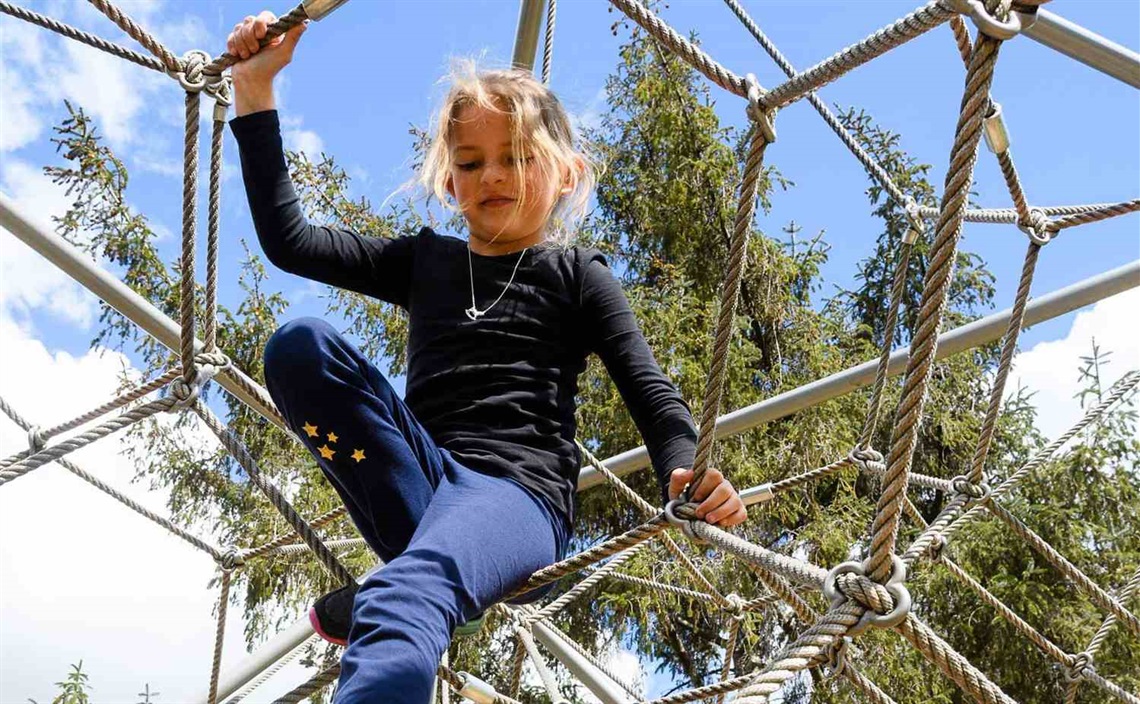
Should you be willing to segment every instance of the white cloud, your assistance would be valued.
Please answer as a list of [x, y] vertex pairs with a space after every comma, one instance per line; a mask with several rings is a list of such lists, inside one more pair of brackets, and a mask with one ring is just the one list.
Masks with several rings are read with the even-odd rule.
[[1092, 308], [1077, 313], [1067, 334], [1061, 339], [1039, 343], [1016, 357], [1007, 386], [1007, 396], [1021, 386], [1035, 392], [1032, 401], [1038, 410], [1038, 427], [1047, 439], [1051, 439], [1063, 433], [1084, 414], [1076, 397], [1080, 388], [1078, 373], [1081, 357], [1090, 355], [1094, 338], [1102, 352], [1111, 352], [1110, 362], [1103, 370], [1106, 387], [1128, 371], [1140, 368], [1140, 333], [1135, 324], [1136, 311], [1140, 308], [1140, 290], [1132, 289], [1096, 303]]
[[[0, 307], [24, 320], [32, 309], [42, 307], [63, 321], [87, 329], [93, 320], [97, 309], [94, 299], [84, 295], [81, 287], [27, 246], [6, 231], [0, 234]], [[47, 177], [27, 163], [10, 157], [0, 167], [0, 190], [15, 202], [21, 213], [46, 230], [54, 231], [50, 216], [64, 213], [70, 203], [66, 194]]]

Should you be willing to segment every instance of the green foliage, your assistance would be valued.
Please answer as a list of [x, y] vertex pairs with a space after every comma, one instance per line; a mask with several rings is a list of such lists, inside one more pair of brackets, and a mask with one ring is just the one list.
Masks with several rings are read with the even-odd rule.
[[[51, 704], [89, 704], [89, 691], [91, 687], [88, 683], [89, 675], [82, 670], [83, 663], [81, 659], [77, 664], [70, 665], [72, 669], [68, 674], [65, 680], [54, 683], [59, 689]], [[32, 704], [37, 704], [35, 700], [29, 699]]]
[[[637, 29], [617, 24], [630, 35], [607, 87], [609, 109], [588, 136], [606, 167], [580, 242], [601, 248], [618, 274], [657, 359], [700, 417], [724, 258], [735, 213], [743, 135], [719, 123], [708, 89], [690, 69]], [[893, 266], [908, 221], [873, 181], [866, 194], [882, 225], [870, 255], [859, 264], [855, 289], [820, 298], [820, 268], [829, 254], [822, 234], [804, 237], [794, 221], [765, 233], [768, 207], [790, 184], [768, 165], [760, 182], [761, 217], [748, 230], [749, 269], [743, 283], [721, 411], [747, 406], [876, 356], [884, 335]], [[1140, 562], [1138, 479], [1135, 411], [1128, 410], [1087, 431], [1077, 444], [1034, 473], [1008, 500], [1009, 508], [1103, 586], [1121, 585]], [[72, 109], [56, 140], [72, 166], [48, 169], [78, 199], [59, 225], [65, 235], [120, 267], [127, 284], [174, 316], [178, 308], [177, 265], [161, 261], [150, 224], [125, 204], [126, 169], [100, 141], [84, 113]], [[720, 670], [726, 615], [683, 597], [612, 581], [559, 616], [557, 623], [586, 645], [617, 643], [634, 647], [686, 687], [714, 682]], [[287, 530], [283, 522], [247, 482], [232, 459], [185, 442], [183, 422], [145, 425], [134, 431], [148, 449], [135, 457], [141, 476], [170, 490], [170, 510], [179, 521], [206, 523], [230, 546], [256, 546]], [[956, 537], [946, 552], [1022, 616], [1069, 652], [1081, 650], [1103, 616], [997, 521], [983, 519]], [[846, 469], [754, 507], [737, 535], [827, 567], [864, 551], [878, 495], [877, 480]], [[927, 562], [908, 578], [919, 615], [1020, 702], [1056, 701], [1061, 676], [1022, 638], [944, 570]], [[866, 394], [851, 394], [717, 443], [715, 462], [739, 488], [789, 477], [841, 459], [854, 447], [867, 410]], [[994, 344], [936, 363], [912, 471], [946, 479], [967, 472], [992, 388], [998, 348]], [[351, 198], [349, 176], [330, 158], [288, 154], [289, 169], [308, 216], [381, 238], [413, 233], [425, 222], [406, 200], [379, 213], [366, 198]], [[313, 560], [279, 557], [251, 562], [236, 574], [234, 595], [244, 603], [250, 643], [290, 621], [298, 608], [333, 585]], [[271, 481], [292, 488], [295, 503], [312, 517], [340, 504], [314, 462], [293, 441], [235, 400], [224, 395], [215, 401]], [[265, 290], [266, 271], [258, 255], [244, 251], [237, 308], [219, 307], [219, 344], [241, 369], [262, 380], [261, 350], [290, 308], [285, 295]], [[963, 702], [963, 694], [896, 635], [873, 631], [857, 642], [865, 672], [899, 702]], [[343, 324], [367, 355], [386, 361], [390, 375], [406, 371], [407, 318], [397, 308], [350, 292], [325, 288], [326, 311]], [[597, 456], [608, 456], [641, 444], [641, 438], [602, 363], [593, 357], [579, 381], [578, 436]], [[851, 107], [840, 118], [904, 191], [923, 206], [938, 203], [928, 169], [905, 154], [899, 136], [876, 125], [868, 114]], [[1028, 395], [1019, 392], [1006, 400], [986, 468], [991, 484], [1009, 475], [1042, 446]], [[804, 628], [790, 613], [773, 608], [748, 614], [736, 652], [737, 672], [762, 666]], [[460, 640], [452, 647], [452, 664], [498, 684], [508, 680], [514, 646], [508, 628], [492, 613], [481, 638]], [[581, 548], [640, 523], [645, 516], [606, 487], [581, 494], [576, 542]], [[959, 252], [945, 323], [957, 326], [993, 307], [994, 279], [977, 255]], [[723, 594], [763, 595], [768, 589], [741, 563], [692, 544], [693, 560]], [[152, 373], [177, 361], [108, 309], [97, 341], [133, 346]], [[1135, 649], [1116, 628], [1097, 655], [1097, 670], [1127, 687], [1137, 685]], [[928, 236], [916, 244], [908, 267], [901, 328], [894, 344], [905, 344], [914, 328], [929, 251]], [[656, 543], [622, 568], [628, 574], [690, 587], [693, 579]], [[851, 697], [847, 685], [812, 674], [789, 684], [786, 701], [841, 702]], [[1105, 355], [1095, 348], [1082, 371], [1085, 403], [1101, 398]], [[887, 450], [898, 382], [888, 385], [873, 447]], [[918, 489], [910, 496], [927, 521], [938, 515], [947, 497]], [[629, 476], [630, 485], [654, 505], [661, 497], [650, 471]], [[361, 549], [346, 556], [350, 569], [364, 571], [374, 559]], [[322, 531], [330, 540], [355, 534], [343, 519]], [[902, 547], [918, 533], [910, 525], [899, 535]], [[804, 594], [816, 610], [826, 607], [818, 595]], [[306, 654], [315, 663], [333, 650]], [[541, 692], [524, 692], [524, 698], [545, 701]], [[796, 158], [770, 149], [769, 159]], [[421, 151], [425, 133], [412, 129]]]

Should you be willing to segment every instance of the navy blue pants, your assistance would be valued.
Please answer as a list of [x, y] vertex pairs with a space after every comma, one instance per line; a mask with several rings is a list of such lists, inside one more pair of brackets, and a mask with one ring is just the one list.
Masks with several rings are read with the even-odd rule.
[[[440, 657], [449, 645], [454, 627], [479, 614], [523, 583], [531, 573], [563, 558], [570, 530], [548, 502], [512, 480], [482, 474], [460, 464], [447, 450], [439, 448], [383, 376], [367, 359], [323, 320], [306, 317], [286, 324], [273, 335], [265, 350], [265, 374], [269, 392], [295, 432], [300, 436], [345, 504], [361, 535], [386, 564], [365, 579], [356, 597], [348, 646], [343, 655], [336, 703], [374, 702], [427, 704]], [[549, 590], [541, 588], [519, 600], [534, 600]]]

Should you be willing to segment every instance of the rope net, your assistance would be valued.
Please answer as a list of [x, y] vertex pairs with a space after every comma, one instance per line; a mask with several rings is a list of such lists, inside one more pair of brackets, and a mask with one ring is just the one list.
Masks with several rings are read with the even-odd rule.
[[[745, 99], [750, 127], [704, 398], [692, 486], [707, 472], [715, 443], [728, 353], [765, 150], [776, 140], [776, 110], [800, 99], [807, 100], [883, 189], [905, 212], [911, 227], [898, 252], [885, 334], [864, 427], [852, 452], [826, 466], [756, 488], [758, 502], [769, 502], [789, 490], [851, 468], [882, 480], [866, 558], [826, 568], [758, 546], [698, 519], [687, 495], [662, 509], [646, 501], [579, 443], [584, 459], [646, 518], [628, 531], [532, 575], [516, 595], [592, 567], [580, 582], [543, 606], [496, 606], [517, 642], [510, 681], [495, 685], [440, 665], [440, 700], [449, 702], [449, 690], [474, 702], [516, 702], [524, 661], [531, 660], [552, 702], [563, 701], [557, 683], [535, 642], [535, 633], [546, 634], [582, 657], [601, 674], [586, 685], [605, 702], [643, 699], [587, 648], [553, 627], [552, 618], [603, 581], [618, 582], [689, 599], [724, 620], [728, 640], [718, 682], [654, 700], [659, 704], [698, 701], [764, 702], [798, 673], [817, 667], [848, 682], [865, 700], [886, 703], [894, 701], [858, 668], [851, 639], [872, 628], [897, 631], [930, 663], [977, 702], [1013, 702], [1003, 691], [915, 615], [906, 576], [923, 563], [938, 563], [1067, 673], [1065, 702], [1073, 702], [1083, 681], [1122, 701], [1137, 704], [1140, 698], [1097, 674], [1092, 664], [1097, 650], [1117, 623], [1140, 642], [1140, 621], [1126, 603], [1140, 588], [1140, 570], [1114, 594], [1095, 583], [1003, 505], [1008, 495], [1085, 428], [1102, 420], [1140, 385], [1140, 371], [1127, 372], [1077, 423], [992, 489], [985, 469], [1040, 250], [1062, 230], [1140, 210], [1140, 199], [1117, 203], [1036, 207], [1030, 204], [1012, 157], [999, 106], [988, 93], [1001, 46], [1032, 22], [1037, 2], [1011, 8], [1007, 0], [936, 0], [804, 71], [797, 71], [735, 0], [724, 1], [789, 79], [766, 91], [751, 74], [740, 76], [725, 68], [636, 0], [609, 0], [617, 9], [715, 84]], [[78, 417], [45, 429], [31, 423], [0, 398], [0, 409], [29, 434], [29, 449], [0, 460], [0, 486], [53, 461], [213, 558], [219, 567], [219, 608], [207, 701], [216, 702], [227, 603], [234, 572], [250, 561], [281, 554], [310, 553], [340, 583], [355, 579], [338, 556], [363, 545], [360, 539], [325, 541], [317, 531], [345, 514], [342, 507], [307, 521], [280, 490], [263, 477], [253, 456], [200, 399], [204, 386], [219, 375], [234, 383], [249, 406], [283, 428], [285, 423], [264, 389], [234, 367], [216, 342], [215, 325], [222, 133], [233, 87], [224, 71], [237, 57], [191, 51], [179, 57], [107, 0], [89, 1], [151, 54], [146, 56], [1, 0], [0, 11], [172, 77], [186, 93], [181, 276], [180, 365]], [[947, 480], [910, 471], [963, 222], [1016, 224], [1029, 241], [990, 399], [969, 472]], [[200, 417], [294, 531], [248, 548], [215, 546], [141, 506], [68, 460], [65, 455], [157, 413], [190, 413]], [[921, 207], [906, 195], [813, 91], [876, 57], [943, 24], [949, 24], [967, 70], [940, 208]], [[1102, 611], [1104, 620], [1085, 649], [1073, 653], [1053, 642], [1007, 606], [945, 553], [956, 534], [984, 515], [993, 516], [1023, 540]], [[902, 388], [884, 455], [870, 441], [884, 414], [884, 390], [906, 272], [913, 243], [931, 237], [929, 261]], [[746, 674], [733, 658], [748, 626], [745, 616], [783, 605], [805, 626], [799, 636], [766, 665]], [[215, 104], [211, 136], [204, 319], [195, 317], [198, 115], [203, 92]], [[720, 593], [671, 533], [674, 529], [749, 567], [768, 590], [750, 597]], [[982, 137], [996, 157], [1009, 190], [1012, 209], [970, 209], [966, 204]], [[619, 569], [652, 541], [663, 546], [690, 581], [683, 587], [624, 573]], [[313, 676], [277, 701], [298, 702], [335, 680], [340, 666], [326, 662]], [[943, 511], [927, 524], [907, 495], [915, 489], [937, 490], [947, 497]], [[270, 26], [262, 44], [311, 16], [302, 3]], [[302, 649], [307, 640], [226, 701], [238, 702]], [[549, 0], [542, 80], [550, 78], [555, 4]], [[909, 546], [897, 544], [904, 514], [921, 532]], [[804, 597], [821, 592], [828, 606], [823, 614]], [[101, 423], [61, 441], [55, 438], [101, 418]], [[981, 29], [973, 40], [963, 16]], [[163, 388], [169, 393], [153, 401], [144, 399]]]

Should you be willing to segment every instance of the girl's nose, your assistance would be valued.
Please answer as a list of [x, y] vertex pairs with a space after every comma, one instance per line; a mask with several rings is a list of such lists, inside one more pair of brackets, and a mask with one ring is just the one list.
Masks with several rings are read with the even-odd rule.
[[494, 183], [504, 181], [507, 177], [508, 169], [502, 165], [491, 162], [483, 171], [483, 181], [486, 183]]

